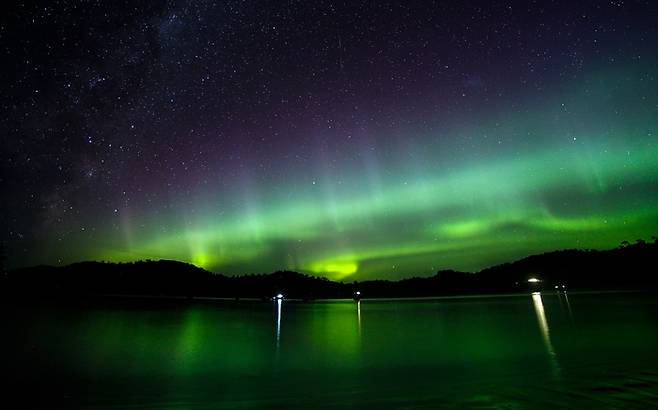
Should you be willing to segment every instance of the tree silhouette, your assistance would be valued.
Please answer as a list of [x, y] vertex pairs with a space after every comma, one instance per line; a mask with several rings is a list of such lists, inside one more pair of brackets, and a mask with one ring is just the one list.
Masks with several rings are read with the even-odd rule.
[[[484, 269], [474, 274], [444, 269], [429, 277], [412, 277], [396, 281], [382, 280], [370, 280], [351, 283], [334, 281], [297, 272], [280, 271], [269, 274], [253, 274], [234, 276], [216, 274], [187, 263], [165, 260], [122, 263], [83, 262], [59, 267], [49, 266], [15, 269], [2, 276], [3, 282], [0, 291], [7, 297], [20, 298], [27, 294], [40, 296], [42, 300], [54, 298], [72, 300], [97, 295], [136, 295], [189, 297], [200, 296], [270, 299], [279, 292], [286, 297], [308, 300], [323, 298], [352, 298], [358, 290], [365, 298], [380, 297], [408, 297], [554, 290], [556, 286], [582, 290], [611, 289], [658, 289], [658, 275], [654, 274], [658, 260], [658, 243], [654, 237], [653, 244], [639, 239], [632, 244], [624, 240], [618, 248], [605, 251], [572, 249], [544, 253]], [[527, 283], [530, 277], [540, 278], [539, 282]]]

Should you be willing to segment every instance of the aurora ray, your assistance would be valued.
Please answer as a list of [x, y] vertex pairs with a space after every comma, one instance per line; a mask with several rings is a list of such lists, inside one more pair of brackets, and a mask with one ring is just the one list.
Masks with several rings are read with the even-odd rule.
[[[115, 25], [126, 31], [89, 39], [80, 56], [70, 54], [71, 47], [43, 46], [54, 54], [22, 55], [24, 47], [11, 47], [19, 64], [3, 91], [15, 100], [3, 120], [3, 215], [10, 267], [41, 263], [63, 264], [81, 260], [131, 261], [141, 259], [180, 259], [220, 273], [235, 274], [290, 269], [340, 280], [426, 275], [448, 268], [472, 271], [534, 253], [563, 248], [605, 248], [658, 234], [658, 89], [652, 12], [625, 13], [599, 7], [587, 14], [589, 21], [609, 22], [615, 30], [589, 29], [581, 12], [566, 4], [562, 16], [541, 25], [528, 16], [513, 32], [501, 31], [496, 21], [484, 18], [475, 33], [447, 21], [450, 30], [472, 47], [458, 46], [441, 37], [435, 24], [410, 25], [398, 16], [415, 16], [418, 21], [444, 21], [449, 10], [410, 9], [396, 15], [371, 4], [364, 13], [380, 23], [368, 26], [377, 33], [366, 42], [354, 27], [342, 27], [339, 51], [328, 46], [336, 32], [335, 20], [309, 20], [281, 11], [292, 24], [267, 24], [251, 10], [237, 20], [218, 9], [177, 8], [173, 1], [162, 13], [137, 7], [134, 21], [117, 16]], [[39, 45], [51, 38], [69, 38], [60, 26], [43, 28], [50, 35], [31, 33], [18, 22], [8, 28]], [[246, 31], [237, 37], [222, 30], [234, 26]], [[85, 50], [105, 50], [102, 62]], [[80, 11], [75, 20], [95, 24]], [[36, 73], [58, 73], [43, 82]], [[334, 11], [346, 19], [350, 12], [340, 7]], [[476, 53], [473, 44], [486, 44], [486, 50]], [[200, 17], [223, 24], [200, 24]], [[559, 21], [573, 22], [566, 32]]]

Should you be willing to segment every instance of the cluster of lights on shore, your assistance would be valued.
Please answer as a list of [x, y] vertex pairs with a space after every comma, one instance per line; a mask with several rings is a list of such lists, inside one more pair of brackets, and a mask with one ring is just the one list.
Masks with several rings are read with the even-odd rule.
[[[536, 284], [543, 282], [543, 280], [539, 278], [535, 277], [531, 277], [527, 279], [527, 283]], [[272, 300], [277, 301], [281, 301], [285, 299], [284, 293], [278, 293], [272, 297]], [[353, 294], [353, 299], [357, 301], [361, 299], [361, 291], [355, 291]], [[566, 290], [566, 285], [562, 284], [560, 285], [556, 285], [553, 287], [557, 290], [561, 289]], [[533, 292], [534, 295], [540, 292]]]
[[[533, 283], [533, 284], [537, 283], [541, 283], [543, 281], [540, 279], [535, 277], [531, 277], [526, 281], [529, 283]], [[560, 285], [555, 285], [554, 287], [556, 290], [561, 289], [566, 289], [566, 285], [562, 284]]]
[[[534, 277], [530, 277], [532, 278], [527, 279], [527, 282], [532, 284], [541, 283], [542, 281], [541, 279]], [[281, 293], [279, 293], [272, 297], [272, 300], [277, 301], [281, 301], [285, 299], [284, 295]], [[362, 299], [361, 298], [361, 292], [359, 291], [355, 291], [353, 297], [353, 299], [358, 300]], [[556, 285], [553, 287], [557, 290], [562, 289], [566, 290], [566, 285], [562, 284], [563, 285]], [[533, 294], [540, 293], [538, 292], [533, 292]]]

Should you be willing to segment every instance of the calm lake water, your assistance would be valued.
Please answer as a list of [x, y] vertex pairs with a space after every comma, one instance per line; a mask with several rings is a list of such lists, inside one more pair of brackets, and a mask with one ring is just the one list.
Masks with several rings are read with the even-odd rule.
[[3, 371], [10, 381], [2, 382], [9, 398], [26, 404], [38, 401], [57, 407], [86, 408], [418, 408], [646, 408], [658, 405], [658, 300], [655, 295], [635, 293], [564, 294], [551, 292], [533, 295], [422, 300], [281, 302], [136, 302], [114, 301], [80, 309], [34, 309], [4, 308], [6, 332], [3, 337]]

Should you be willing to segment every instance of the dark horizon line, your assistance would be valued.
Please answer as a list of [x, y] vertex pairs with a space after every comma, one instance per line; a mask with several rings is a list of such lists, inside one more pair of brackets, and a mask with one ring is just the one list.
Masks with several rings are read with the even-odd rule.
[[[516, 259], [487, 266], [475, 271], [460, 270], [452, 268], [447, 268], [439, 269], [427, 276], [420, 276], [416, 275], [401, 277], [394, 279], [382, 279], [374, 278], [359, 280], [354, 280], [346, 283], [380, 281], [397, 282], [407, 280], [421, 278], [430, 278], [442, 272], [452, 272], [462, 274], [468, 274], [477, 275], [487, 271], [501, 268], [505, 266], [512, 265], [536, 257], [565, 252], [608, 252], [628, 247], [654, 244], [658, 246], [658, 236], [652, 234], [651, 238], [652, 242], [642, 239], [637, 239], [633, 242], [625, 240], [621, 241], [617, 247], [602, 249], [590, 248], [570, 248], [556, 249], [543, 252], [530, 254]], [[150, 262], [173, 262], [191, 266], [215, 275], [227, 277], [256, 276], [271, 275], [280, 272], [292, 272], [340, 283], [345, 281], [332, 279], [324, 274], [284, 268], [275, 270], [268, 272], [256, 272], [234, 273], [216, 272], [187, 261], [166, 258], [154, 259], [147, 258], [128, 261], [84, 260], [58, 265], [44, 264], [32, 265], [28, 265], [6, 269], [6, 273], [37, 268], [64, 268], [78, 264], [95, 263], [113, 265], [125, 265]]]
[[338, 281], [293, 271], [228, 276], [215, 273], [185, 262], [166, 260], [153, 260], [130, 262], [81, 262], [59, 267], [43, 265], [39, 267], [17, 269], [2, 275], [2, 293], [9, 300], [16, 300], [27, 294], [45, 300], [86, 300], [90, 297], [109, 295], [160, 295], [194, 297], [218, 297], [271, 299], [273, 295], [284, 294], [288, 298], [315, 299], [357, 297], [413, 297], [535, 291], [551, 289], [590, 290], [658, 290], [658, 277], [655, 272], [658, 261], [658, 240], [653, 236], [653, 242], [639, 240], [633, 243], [623, 240], [618, 247], [609, 250], [571, 249], [552, 251], [486, 268], [476, 273], [468, 273], [451, 270], [438, 270], [433, 276], [343, 281]]

